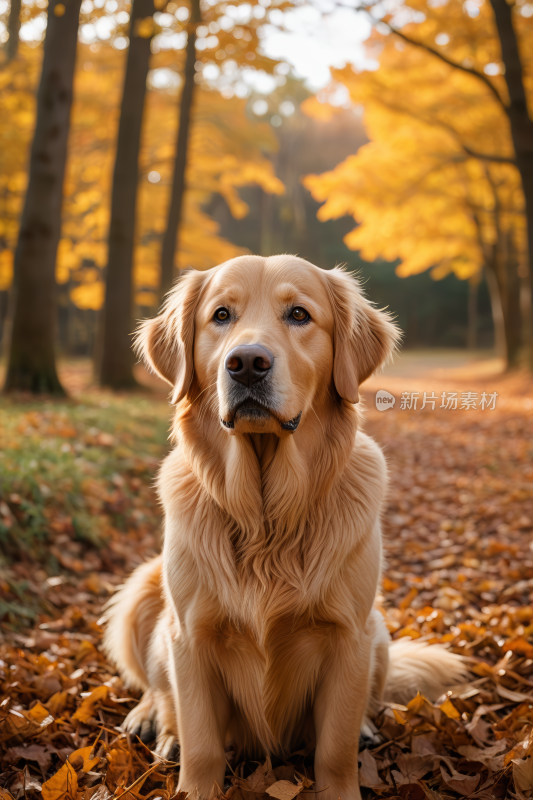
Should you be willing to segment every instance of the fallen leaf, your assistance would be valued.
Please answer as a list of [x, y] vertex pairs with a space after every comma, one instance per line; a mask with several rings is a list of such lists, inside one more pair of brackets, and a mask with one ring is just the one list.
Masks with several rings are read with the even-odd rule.
[[434, 762], [434, 758], [429, 755], [422, 756], [418, 755], [406, 754], [399, 755], [396, 759], [396, 764], [399, 770], [391, 770], [397, 784], [410, 784], [417, 783], [419, 779], [423, 778], [426, 773], [432, 770]]
[[362, 764], [359, 768], [359, 780], [360, 786], [371, 788], [383, 784], [379, 776], [376, 761], [367, 748], [359, 753], [359, 760]]
[[100, 763], [100, 758], [94, 756], [94, 745], [90, 745], [75, 751], [69, 756], [69, 761], [76, 770], [82, 769], [83, 772], [87, 772], [91, 770]]
[[497, 693], [502, 697], [515, 703], [524, 701], [533, 703], [533, 696], [529, 695], [519, 692], [510, 690], [498, 684], [496, 688]]
[[[503, 753], [509, 746], [509, 741], [502, 739], [491, 746], [483, 748], [474, 747], [469, 745], [465, 746], [458, 746], [456, 750], [469, 760], [480, 762], [495, 769], [500, 769], [503, 764]], [[501, 766], [498, 761], [498, 766], [494, 766], [497, 757], [501, 758]]]
[[450, 718], [453, 719], [460, 719], [460, 715], [459, 713], [449, 698], [438, 707]]
[[516, 788], [522, 792], [533, 790], [533, 757], [530, 756], [526, 759], [516, 759], [512, 761], [513, 765], [513, 777]]
[[296, 785], [288, 781], [282, 780], [276, 782], [266, 789], [266, 793], [273, 797], [277, 798], [277, 800], [290, 800], [302, 791], [303, 785]]
[[480, 780], [480, 775], [469, 776], [458, 772], [450, 766], [451, 773], [450, 775], [442, 764], [440, 767], [442, 777], [445, 783], [449, 788], [463, 796], [467, 797], [473, 793], [478, 785]]
[[84, 698], [78, 710], [72, 715], [72, 719], [85, 723], [89, 721], [94, 715], [97, 706], [107, 699], [109, 692], [109, 687], [101, 685], [95, 688], [88, 697]]
[[62, 798], [70, 800], [76, 800], [77, 796], [78, 781], [76, 772], [68, 760], [58, 772], [42, 785], [42, 794], [43, 800], [62, 800]]

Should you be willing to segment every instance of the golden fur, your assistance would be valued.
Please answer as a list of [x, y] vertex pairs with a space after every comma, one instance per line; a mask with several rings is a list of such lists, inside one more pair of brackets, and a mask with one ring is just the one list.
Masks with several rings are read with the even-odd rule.
[[[398, 648], [394, 667], [389, 668], [389, 638], [382, 617], [373, 607], [381, 566], [380, 510], [386, 487], [386, 466], [379, 446], [359, 429], [358, 386], [390, 355], [399, 335], [388, 315], [375, 309], [363, 296], [356, 281], [341, 269], [323, 271], [299, 258], [243, 256], [206, 272], [189, 272], [175, 285], [158, 317], [142, 323], [136, 344], [147, 363], [173, 387], [172, 401], [177, 404], [172, 435], [176, 446], [162, 465], [158, 486], [165, 513], [164, 547], [161, 556], [138, 569], [113, 600], [106, 637], [107, 648], [126, 679], [146, 693], [126, 724], [137, 731], [155, 716], [158, 730], [157, 751], [168, 756], [177, 737], [181, 747], [179, 788], [209, 796], [224, 780], [226, 743], [256, 755], [287, 749], [303, 739], [316, 740], [316, 786], [324, 800], [358, 800], [358, 740], [364, 715], [376, 710], [392, 681], [405, 696], [419, 687], [434, 696], [462, 673], [462, 663], [442, 648]], [[275, 358], [263, 403], [269, 408], [258, 417], [235, 409], [235, 388], [224, 367], [227, 354], [236, 345], [258, 343], [267, 347]], [[294, 306], [304, 307], [312, 318], [306, 325], [293, 325], [287, 315]], [[231, 322], [220, 326], [213, 317], [220, 306], [231, 310]], [[301, 413], [301, 422], [293, 433], [282, 427]]]

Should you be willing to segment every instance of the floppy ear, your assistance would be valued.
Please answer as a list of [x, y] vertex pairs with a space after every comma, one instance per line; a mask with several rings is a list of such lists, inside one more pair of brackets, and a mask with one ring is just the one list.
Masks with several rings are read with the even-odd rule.
[[152, 370], [174, 387], [171, 400], [174, 405], [184, 398], [193, 380], [194, 372], [193, 350], [194, 338], [194, 316], [206, 273], [190, 270], [182, 276], [168, 295], [158, 316], [141, 322], [135, 336], [134, 348], [137, 353]]
[[359, 399], [358, 386], [371, 375], [392, 353], [401, 336], [400, 331], [393, 322], [390, 314], [376, 309], [363, 295], [358, 282], [340, 267], [325, 272], [327, 286], [334, 317], [334, 357], [333, 378], [336, 389], [341, 398], [351, 403], [357, 403]]

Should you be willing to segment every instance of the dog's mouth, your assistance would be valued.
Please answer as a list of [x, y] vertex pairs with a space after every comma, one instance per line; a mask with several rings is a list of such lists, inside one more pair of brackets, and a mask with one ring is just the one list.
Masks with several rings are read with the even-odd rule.
[[250, 398], [246, 398], [236, 405], [229, 419], [221, 419], [222, 425], [228, 429], [235, 429], [236, 423], [239, 428], [241, 422], [248, 428], [257, 426], [258, 432], [263, 428], [268, 427], [268, 423], [272, 421], [276, 421], [284, 431], [293, 432], [297, 429], [301, 419], [302, 412], [292, 419], [288, 420], [281, 420], [278, 415], [270, 408], [256, 399]]

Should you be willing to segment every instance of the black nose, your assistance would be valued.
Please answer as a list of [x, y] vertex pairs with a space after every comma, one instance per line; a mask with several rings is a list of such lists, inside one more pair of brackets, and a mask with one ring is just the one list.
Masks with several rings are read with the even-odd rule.
[[268, 373], [272, 366], [274, 358], [272, 354], [264, 347], [258, 344], [236, 346], [227, 356], [225, 364], [227, 371], [232, 379], [248, 387], [262, 380]]

